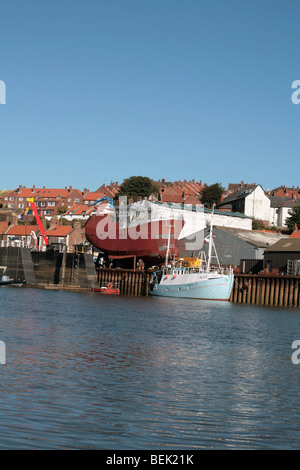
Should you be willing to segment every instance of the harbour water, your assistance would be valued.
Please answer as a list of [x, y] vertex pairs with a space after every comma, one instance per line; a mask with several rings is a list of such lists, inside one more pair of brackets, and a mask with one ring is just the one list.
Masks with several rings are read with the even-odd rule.
[[2, 287], [0, 291], [0, 339], [6, 345], [6, 363], [0, 365], [0, 449], [115, 449], [124, 450], [179, 449], [183, 450], [220, 449], [299, 449], [300, 408], [299, 391], [300, 366], [292, 362], [292, 343], [300, 338], [300, 310], [225, 303], [204, 303], [197, 300], [102, 296], [94, 293], [60, 292], [36, 289]]

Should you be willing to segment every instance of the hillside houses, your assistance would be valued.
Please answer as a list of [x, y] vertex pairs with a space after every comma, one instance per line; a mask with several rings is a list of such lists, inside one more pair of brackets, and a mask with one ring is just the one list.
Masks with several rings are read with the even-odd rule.
[[3, 199], [3, 206], [9, 209], [24, 209], [28, 208], [28, 215], [32, 215], [31, 209], [27, 200], [29, 198], [33, 198], [39, 212], [40, 217], [46, 217], [50, 218], [57, 215], [60, 206], [65, 206], [69, 208], [75, 204], [82, 204], [84, 196], [89, 192], [85, 188], [83, 192], [77, 189], [73, 189], [72, 186], [63, 188], [45, 188], [47, 187], [39, 188], [34, 187], [28, 188], [19, 184], [19, 187], [5, 195]]
[[[88, 207], [102, 197], [114, 198], [120, 189], [119, 182], [112, 182], [108, 185], [103, 184], [93, 191], [86, 189], [80, 190], [71, 186], [63, 188], [38, 188], [34, 186], [28, 188], [21, 185], [14, 190], [7, 193], [3, 196], [2, 203], [3, 208], [24, 211], [24, 215], [33, 218], [32, 211], [27, 199], [33, 198], [41, 218], [49, 220], [58, 215], [66, 214], [67, 220], [73, 220], [77, 214], [83, 220], [90, 213], [89, 208], [85, 210], [82, 206]], [[239, 212], [249, 217], [261, 220], [267, 226], [286, 227], [286, 220], [291, 209], [300, 202], [300, 188], [282, 186], [274, 189], [265, 191], [261, 185], [253, 183], [249, 184], [242, 181], [238, 183], [230, 183], [222, 198], [218, 208], [224, 211]], [[159, 188], [159, 193], [152, 196], [153, 201], [157, 199], [162, 203], [191, 204], [196, 205], [201, 203], [201, 192], [205, 185], [199, 180], [167, 182], [163, 179], [157, 181]]]
[[300, 204], [300, 192], [299, 188], [287, 188], [284, 186], [273, 190], [264, 191], [261, 185], [252, 184], [250, 185], [242, 183], [236, 186], [235, 190], [227, 190], [221, 202], [217, 207], [221, 210], [225, 210], [235, 212], [240, 212], [250, 217], [261, 220], [265, 226], [287, 227], [286, 221], [289, 216], [289, 212], [295, 205]]
[[195, 205], [200, 204], [201, 194], [200, 194], [204, 186], [201, 181], [197, 182], [193, 179], [192, 181], [176, 181], [173, 183], [167, 182], [166, 183], [164, 179], [159, 181], [156, 183], [160, 186], [159, 199], [162, 202], [168, 203], [191, 204]]
[[[61, 226], [66, 224], [71, 225], [79, 221], [82, 227], [91, 215], [97, 211], [97, 206], [90, 206], [99, 199], [105, 197], [113, 199], [121, 188], [118, 182], [112, 182], [107, 185], [103, 184], [95, 190], [91, 191], [86, 188], [82, 190], [70, 186], [62, 188], [32, 187], [20, 186], [14, 190], [3, 193], [0, 226], [0, 243], [7, 245], [37, 246], [42, 247], [42, 239], [39, 229], [34, 229], [29, 224], [34, 222], [34, 215], [27, 199], [33, 198], [39, 214], [45, 228], [53, 225], [53, 221], [55, 217], [57, 224]], [[221, 211], [240, 213], [248, 217], [262, 220], [265, 226], [286, 227], [286, 220], [289, 216], [289, 212], [295, 205], [300, 204], [300, 188], [282, 186], [274, 189], [265, 191], [261, 185], [254, 183], [249, 184], [242, 181], [238, 183], [230, 183], [224, 193], [222, 199], [217, 208]], [[201, 192], [205, 185], [200, 181], [193, 180], [189, 181], [183, 180], [172, 182], [163, 179], [156, 181], [160, 192], [151, 196], [152, 200], [157, 200], [161, 203], [174, 204], [190, 204], [194, 205], [201, 204]], [[64, 237], [57, 236], [55, 242], [51, 232], [52, 241], [58, 246], [63, 242], [57, 240]], [[84, 241], [84, 230], [82, 228], [80, 240]], [[19, 223], [32, 228], [23, 228]], [[76, 239], [69, 236], [70, 240]]]

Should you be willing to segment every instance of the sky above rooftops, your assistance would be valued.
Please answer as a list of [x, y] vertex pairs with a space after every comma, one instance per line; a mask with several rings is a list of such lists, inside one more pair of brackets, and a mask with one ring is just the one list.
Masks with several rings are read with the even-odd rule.
[[43, 2], [39, 0], [11, 0], [0, 5], [0, 30], [1, 48], [0, 79], [6, 84], [6, 104], [0, 104], [0, 154], [1, 158], [0, 189], [13, 189], [22, 184], [26, 186], [88, 188], [92, 191], [105, 184], [135, 175], [170, 181], [194, 179], [209, 184], [219, 182], [225, 185], [241, 182], [261, 184], [266, 191], [284, 184], [289, 187], [299, 185], [299, 162], [300, 106], [292, 103], [292, 82], [300, 79], [300, 64], [298, 58], [300, 2], [296, 0], [253, 0], [244, 3], [239, 0], [142, 0], [55, 0]]

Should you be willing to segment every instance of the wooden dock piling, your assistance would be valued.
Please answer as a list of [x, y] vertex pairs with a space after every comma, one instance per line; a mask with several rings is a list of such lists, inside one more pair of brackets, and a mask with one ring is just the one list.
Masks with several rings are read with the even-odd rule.
[[[248, 304], [266, 306], [300, 308], [300, 291], [299, 286], [300, 280], [300, 276], [288, 276], [261, 274], [236, 274], [234, 277], [234, 284], [230, 299], [232, 303]], [[149, 291], [149, 283], [151, 279], [152, 272], [147, 270], [137, 269], [101, 268], [96, 268], [97, 280], [98, 287], [106, 286], [110, 283], [118, 287], [122, 295], [139, 296], [147, 296]]]
[[288, 276], [261, 274], [236, 274], [235, 276], [233, 289], [231, 294], [230, 301], [234, 303], [250, 304], [275, 306], [292, 307], [296, 308], [300, 307], [300, 292], [299, 290], [300, 276]]
[[114, 285], [119, 288], [121, 295], [141, 296], [148, 295], [149, 284], [151, 277], [151, 271], [136, 269], [103, 268], [96, 268], [97, 278], [97, 282], [99, 287], [105, 287], [108, 283], [112, 283]]

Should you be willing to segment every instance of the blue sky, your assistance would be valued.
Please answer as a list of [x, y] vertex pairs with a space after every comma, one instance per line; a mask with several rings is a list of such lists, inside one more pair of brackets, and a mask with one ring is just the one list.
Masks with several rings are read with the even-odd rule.
[[292, 82], [300, 79], [299, 45], [300, 39], [300, 4], [298, 0], [226, 0], [9, 0], [0, 4], [0, 79], [6, 83], [6, 105], [0, 105], [0, 189], [14, 189], [18, 184], [54, 187], [72, 186], [94, 190], [103, 184], [137, 175], [172, 181], [194, 179], [209, 184], [220, 182], [226, 188], [229, 182], [254, 182], [271, 189], [282, 184], [300, 186], [299, 157], [300, 131], [300, 106], [292, 103]]

